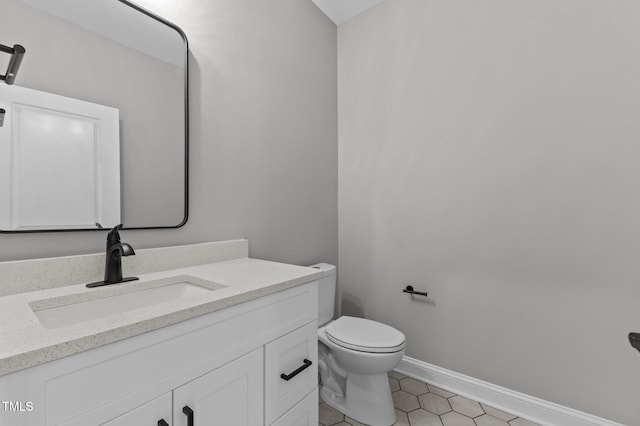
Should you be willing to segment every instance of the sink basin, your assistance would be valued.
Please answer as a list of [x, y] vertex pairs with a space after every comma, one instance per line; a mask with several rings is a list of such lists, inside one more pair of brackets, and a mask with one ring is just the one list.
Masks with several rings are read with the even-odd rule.
[[163, 303], [185, 299], [200, 297], [227, 286], [190, 276], [183, 275], [151, 281], [139, 282], [121, 287], [115, 285], [111, 288], [103, 287], [99, 290], [31, 302], [30, 307], [42, 325], [46, 328], [57, 328], [115, 315]]

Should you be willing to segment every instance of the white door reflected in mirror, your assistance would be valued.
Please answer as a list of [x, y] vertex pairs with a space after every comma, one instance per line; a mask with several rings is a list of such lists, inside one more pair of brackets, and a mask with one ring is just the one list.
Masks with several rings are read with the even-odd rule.
[[16, 230], [110, 228], [121, 222], [120, 195], [120, 173], [119, 114], [118, 109], [17, 86], [0, 85], [0, 106], [6, 110], [4, 124], [0, 131], [0, 230]]
[[[0, 43], [6, 46], [18, 44], [27, 49], [14, 85], [117, 108], [119, 115], [120, 220], [98, 222], [106, 229], [122, 222], [124, 229], [180, 227], [186, 223], [188, 216], [188, 48], [186, 36], [178, 27], [162, 18], [145, 12], [126, 0], [0, 0]], [[59, 225], [42, 228], [36, 225], [0, 227], [0, 232], [28, 232], [54, 230], [78, 230], [76, 217], [58, 221], [73, 224], [67, 227]], [[11, 55], [1, 54], [0, 59], [0, 73], [7, 69], [7, 62]], [[95, 222], [90, 222], [83, 228], [96, 229]]]

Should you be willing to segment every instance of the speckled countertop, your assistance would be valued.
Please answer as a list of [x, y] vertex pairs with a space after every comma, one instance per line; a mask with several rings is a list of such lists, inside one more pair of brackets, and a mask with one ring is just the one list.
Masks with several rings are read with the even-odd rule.
[[[90, 289], [82, 285], [75, 285], [0, 297], [0, 376], [48, 362], [160, 328], [319, 279], [323, 276], [323, 272], [311, 268], [247, 258], [238, 259], [140, 275], [140, 281]], [[40, 322], [31, 307], [46, 308], [52, 298], [59, 298], [67, 301], [123, 294], [144, 288], [146, 282], [151, 284], [157, 280], [181, 275], [187, 275], [227, 286], [206, 294], [165, 302], [106, 317], [60, 327], [47, 329]]]

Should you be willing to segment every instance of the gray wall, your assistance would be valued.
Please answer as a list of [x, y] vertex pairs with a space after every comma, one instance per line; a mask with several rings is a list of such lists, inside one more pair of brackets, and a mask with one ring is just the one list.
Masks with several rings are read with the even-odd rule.
[[[296, 0], [261, 1], [257, 0], [185, 0], [177, 3], [169, 18], [183, 28], [189, 38], [191, 51], [191, 188], [190, 219], [185, 227], [175, 230], [143, 231], [122, 231], [122, 238], [137, 248], [153, 247], [248, 237], [252, 257], [302, 264], [320, 261], [337, 262], [337, 124], [336, 27], [311, 2]], [[103, 251], [106, 234], [99, 232], [19, 235], [0, 234], [0, 261], [95, 252]]]
[[[339, 273], [344, 313], [354, 313], [389, 323], [408, 335], [407, 356], [629, 425], [640, 424], [640, 355], [627, 344], [626, 333], [640, 330], [640, 143], [640, 3], [631, 1], [565, 0], [459, 0], [395, 0], [386, 2], [338, 28], [339, 130]], [[430, 292], [430, 301], [412, 300], [400, 290], [408, 283]]]

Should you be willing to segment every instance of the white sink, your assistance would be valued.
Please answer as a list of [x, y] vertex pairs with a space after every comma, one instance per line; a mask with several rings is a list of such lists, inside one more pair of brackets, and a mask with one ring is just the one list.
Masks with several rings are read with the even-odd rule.
[[110, 288], [102, 287], [97, 290], [90, 290], [82, 293], [31, 302], [30, 306], [40, 322], [47, 329], [57, 328], [115, 315], [163, 303], [192, 298], [196, 298], [209, 294], [213, 291], [227, 287], [220, 284], [190, 276], [183, 275], [151, 281], [139, 282], [123, 285], [114, 285]]

